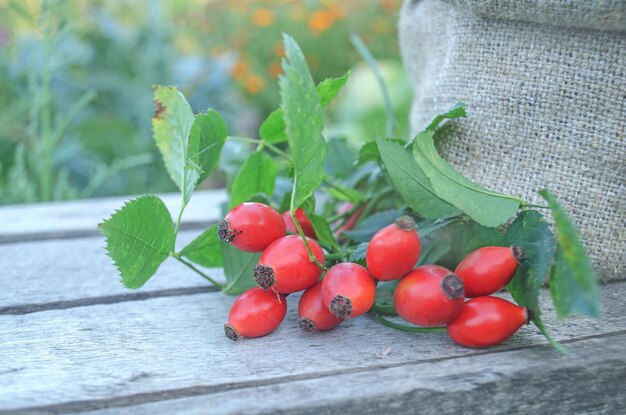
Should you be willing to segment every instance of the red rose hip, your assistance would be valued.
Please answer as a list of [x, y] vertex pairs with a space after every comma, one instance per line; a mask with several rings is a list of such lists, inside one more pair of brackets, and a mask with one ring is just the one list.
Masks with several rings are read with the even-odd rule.
[[320, 281], [303, 292], [299, 302], [299, 326], [302, 331], [309, 333], [313, 333], [317, 331], [325, 331], [336, 327], [344, 320], [333, 315], [327, 307], [323, 304], [322, 297], [322, 283]]
[[272, 291], [266, 291], [261, 288], [256, 287], [245, 292], [236, 299], [231, 308], [228, 319], [228, 323], [224, 325], [225, 333], [229, 339], [236, 341], [243, 337], [258, 337], [266, 335], [275, 330], [283, 320], [286, 314], [287, 306], [285, 297]]
[[[265, 289], [271, 289], [277, 292], [285, 294], [300, 291], [310, 287], [318, 281], [322, 271], [313, 261], [311, 263], [305, 244], [299, 235], [290, 235], [279, 238], [268, 246], [262, 254], [254, 271], [254, 277], [258, 285]], [[308, 239], [309, 247], [318, 261], [324, 264], [324, 254], [318, 243], [312, 239]]]
[[322, 297], [324, 305], [336, 316], [340, 318], [351, 318], [356, 317], [365, 313], [371, 308], [374, 303], [376, 291], [376, 286], [367, 269], [355, 263], [340, 263], [330, 268], [327, 273], [322, 282]]
[[285, 223], [279, 214], [269, 206], [259, 203], [246, 202], [232, 209], [218, 225], [217, 232], [220, 240], [230, 243], [238, 249], [247, 252], [261, 252], [275, 240], [285, 235], [286, 231]]
[[515, 333], [520, 327], [529, 322], [529, 312], [526, 308], [518, 306], [506, 300], [496, 297], [484, 296], [474, 298], [466, 302], [458, 315], [447, 327], [448, 333], [452, 340], [461, 345], [468, 347], [479, 348], [491, 346], [501, 343]]
[[406, 320], [419, 326], [437, 326], [446, 324], [456, 317], [463, 307], [464, 297], [463, 285], [460, 279], [449, 270], [443, 267], [435, 265], [425, 265], [417, 268], [400, 280], [394, 294], [394, 305], [399, 315]]
[[454, 272], [463, 281], [467, 297], [475, 297], [489, 295], [494, 293], [504, 288], [513, 277], [519, 264], [523, 259], [523, 254], [521, 248], [514, 246], [510, 247], [488, 246], [476, 250], [467, 255], [459, 264]]
[[415, 223], [411, 217], [407, 216], [402, 216], [396, 220], [396, 222], [378, 231], [372, 238], [368, 246], [366, 253], [366, 261], [367, 267], [372, 276], [378, 280], [387, 281], [401, 278], [409, 272], [417, 262], [419, 258], [421, 247], [421, 242], [418, 234], [415, 228]]
[[[316, 234], [312, 225], [310, 221], [306, 215], [303, 209], [297, 209], [295, 213], [296, 219], [298, 223], [302, 229], [305, 235], [310, 238], [316, 238]], [[286, 230], [295, 234], [299, 234], [291, 215], [290, 211], [285, 211], [287, 212], [282, 213], [282, 217], [286, 226]]]

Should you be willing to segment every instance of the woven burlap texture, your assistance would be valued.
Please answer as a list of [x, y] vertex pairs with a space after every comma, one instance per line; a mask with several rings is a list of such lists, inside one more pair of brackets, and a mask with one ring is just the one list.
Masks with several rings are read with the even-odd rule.
[[[625, 192], [626, 162], [626, 26], [620, 30], [596, 30], [580, 26], [595, 27], [581, 16], [572, 27], [565, 27], [562, 19], [554, 18], [555, 24], [547, 24], [539, 11], [533, 9], [521, 17], [519, 7], [511, 7], [510, 20], [501, 2], [423, 0], [404, 2], [399, 25], [400, 45], [405, 66], [414, 86], [415, 97], [411, 117], [413, 132], [425, 127], [435, 114], [445, 111], [457, 101], [464, 102], [469, 113], [466, 119], [448, 123], [437, 137], [437, 145], [445, 159], [463, 174], [490, 189], [522, 197], [531, 203], [546, 204], [535, 192], [545, 187], [555, 193], [579, 227], [584, 244], [602, 281], [626, 278], [626, 196]], [[618, 6], [611, 10], [614, 22], [624, 21]], [[490, 10], [489, 2], [500, 6]], [[566, 1], [549, 2], [557, 6]], [[566, 3], [575, 4], [585, 0], [575, 0]], [[551, 13], [559, 15], [553, 6]]]

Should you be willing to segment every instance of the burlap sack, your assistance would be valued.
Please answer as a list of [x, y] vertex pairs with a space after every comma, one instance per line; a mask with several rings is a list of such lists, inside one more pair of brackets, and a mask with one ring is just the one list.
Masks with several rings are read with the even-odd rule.
[[626, 278], [626, 204], [625, 187], [626, 167], [626, 0], [556, 0], [492, 1], [478, 0], [424, 1], [405, 1], [400, 20], [400, 44], [405, 66], [414, 86], [415, 96], [411, 119], [414, 132], [425, 127], [435, 114], [443, 112], [460, 99], [468, 108], [468, 118], [448, 124], [438, 139], [438, 145], [445, 158], [462, 173], [490, 189], [521, 196], [529, 201], [545, 204], [535, 192], [544, 187], [551, 189], [570, 212], [580, 229], [584, 243], [603, 281]]

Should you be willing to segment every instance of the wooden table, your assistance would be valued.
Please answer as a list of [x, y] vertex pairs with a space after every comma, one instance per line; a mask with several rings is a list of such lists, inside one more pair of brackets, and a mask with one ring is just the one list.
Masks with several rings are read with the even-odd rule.
[[[302, 334], [297, 327], [297, 296], [289, 297], [289, 312], [282, 326], [272, 336], [235, 343], [225, 338], [222, 327], [233, 299], [207, 286], [205, 281], [170, 259], [141, 290], [128, 291], [119, 283], [117, 273], [103, 249], [103, 240], [95, 225], [119, 206], [123, 198], [0, 208], [0, 413], [91, 413], [95, 414], [150, 413], [215, 414], [230, 413], [391, 413], [414, 414], [469, 413], [626, 413], [626, 283], [612, 283], [602, 288], [605, 317], [601, 321], [579, 318], [556, 322], [548, 298], [544, 295], [547, 324], [554, 335], [570, 349], [566, 356], [551, 348], [533, 326], [527, 326], [506, 343], [483, 351], [456, 346], [445, 334], [416, 334], [400, 332], [379, 325], [367, 316], [347, 322], [334, 331], [313, 335]], [[220, 190], [197, 193], [186, 214], [180, 241], [185, 243], [218, 218], [217, 205], [226, 197]], [[177, 196], [165, 197], [170, 206], [177, 205]], [[208, 270], [217, 278], [223, 278], [219, 270]]]

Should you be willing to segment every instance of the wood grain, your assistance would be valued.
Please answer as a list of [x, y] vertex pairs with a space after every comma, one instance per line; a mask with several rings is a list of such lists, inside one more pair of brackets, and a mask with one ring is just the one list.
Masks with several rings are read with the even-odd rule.
[[[540, 414], [623, 413], [626, 409], [626, 394], [622, 392], [626, 372], [625, 333], [605, 338], [581, 340], [568, 343], [570, 355], [561, 355], [544, 346], [475, 356], [462, 356], [441, 360], [417, 362], [395, 367], [369, 370], [356, 373], [336, 373], [311, 379], [231, 390], [190, 397], [154, 402], [132, 406], [132, 398], [114, 403], [121, 406], [86, 412], [90, 415], [119, 415], [128, 413], [173, 414], [185, 415], [246, 413], [251, 414], [332, 414], [341, 413], [378, 414], [386, 413], [435, 415], [447, 413], [513, 414], [517, 413]], [[91, 405], [106, 405], [106, 402], [83, 403], [75, 409], [86, 410]], [[71, 405], [47, 409], [68, 410]]]
[[[122, 301], [144, 295], [149, 295], [169, 290], [210, 287], [209, 283], [181, 264], [171, 258], [166, 260], [153, 278], [148, 281], [141, 289], [133, 291], [126, 289], [119, 281], [119, 277], [111, 259], [106, 255], [103, 236], [68, 240], [35, 241], [0, 245], [0, 314], [41, 308], [43, 304], [50, 303], [49, 308], [62, 308], [66, 305], [78, 305], [96, 302], [115, 302], [116, 296]], [[199, 234], [201, 230], [183, 231], [179, 234], [178, 246], [182, 247]], [[218, 281], [224, 281], [223, 271], [219, 269], [211, 269], [206, 271]]]
[[[71, 238], [98, 235], [97, 226], [103, 219], [111, 215], [133, 196], [107, 198], [57, 202], [25, 205], [16, 205], [0, 206], [0, 244], [21, 241], [49, 239]], [[226, 192], [222, 189], [195, 192], [184, 214], [181, 227], [185, 229], [207, 227], [221, 218], [220, 206], [227, 198]], [[160, 195], [173, 216], [177, 214], [181, 205], [180, 195], [176, 193]]]
[[[301, 334], [296, 325], [296, 297], [289, 296], [290, 310], [284, 324], [269, 337], [232, 343], [223, 336], [222, 327], [232, 299], [217, 292], [181, 297], [154, 298], [142, 301], [47, 311], [22, 316], [8, 315], [0, 317], [0, 408], [10, 410], [55, 405], [67, 405], [88, 402], [85, 408], [98, 409], [97, 401], [106, 402], [98, 407], [123, 405], [131, 396], [141, 396], [134, 404], [146, 402], [239, 390], [243, 395], [250, 388], [363, 372], [438, 361], [491, 354], [546, 343], [532, 326], [527, 326], [503, 345], [482, 351], [463, 348], [452, 343], [445, 334], [415, 334], [396, 331], [378, 325], [369, 318], [352, 319], [333, 331], [312, 336]], [[626, 283], [615, 283], [602, 288], [605, 307], [605, 320], [571, 319], [558, 326], [548, 314], [546, 320], [556, 338], [563, 340], [592, 336], [604, 336], [626, 332], [626, 304], [620, 300], [626, 293]], [[534, 353], [530, 353], [516, 363], [520, 368], [533, 362]], [[558, 356], [548, 345], [543, 353]], [[543, 300], [546, 310], [551, 308], [545, 294]], [[548, 365], [540, 353], [536, 361]], [[487, 372], [494, 367], [483, 366]]]

